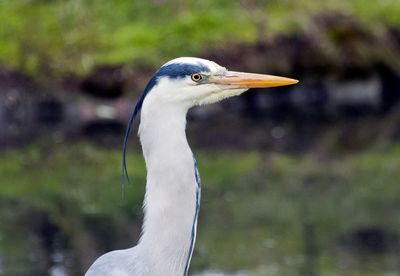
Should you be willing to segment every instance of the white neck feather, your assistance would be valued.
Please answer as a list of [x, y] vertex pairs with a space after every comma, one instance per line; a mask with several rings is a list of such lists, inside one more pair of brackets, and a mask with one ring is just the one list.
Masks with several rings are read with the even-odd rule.
[[147, 168], [147, 177], [146, 192], [144, 204], [144, 214], [143, 233], [138, 246], [142, 256], [146, 256], [145, 261], [149, 270], [149, 275], [184, 275], [186, 267], [190, 258], [192, 242], [195, 238], [195, 227], [197, 217], [196, 213], [199, 193], [195, 175], [195, 167], [193, 155], [187, 141], [185, 132], [187, 108], [178, 109], [176, 105], [165, 103], [161, 105], [149, 104], [145, 102], [142, 109], [139, 133]]

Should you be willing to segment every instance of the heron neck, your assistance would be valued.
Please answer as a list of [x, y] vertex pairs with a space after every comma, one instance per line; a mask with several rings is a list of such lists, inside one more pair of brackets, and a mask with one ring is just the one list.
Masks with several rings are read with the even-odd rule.
[[142, 235], [138, 246], [146, 253], [150, 275], [182, 275], [186, 274], [191, 255], [195, 237], [195, 229], [197, 221], [199, 190], [196, 180], [194, 158], [186, 138], [185, 130], [187, 109], [174, 107], [166, 105], [158, 108], [144, 107], [142, 111], [139, 134], [147, 168], [147, 180], [144, 207], [144, 219]]

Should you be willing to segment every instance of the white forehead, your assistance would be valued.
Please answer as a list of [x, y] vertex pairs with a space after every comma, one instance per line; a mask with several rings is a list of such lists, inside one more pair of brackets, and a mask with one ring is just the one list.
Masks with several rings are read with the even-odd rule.
[[200, 58], [192, 57], [181, 57], [171, 60], [163, 65], [164, 66], [174, 64], [189, 64], [198, 65], [200, 64], [205, 66], [209, 68], [211, 72], [215, 73], [220, 72], [226, 71], [226, 68], [221, 66], [214, 62], [209, 60]]

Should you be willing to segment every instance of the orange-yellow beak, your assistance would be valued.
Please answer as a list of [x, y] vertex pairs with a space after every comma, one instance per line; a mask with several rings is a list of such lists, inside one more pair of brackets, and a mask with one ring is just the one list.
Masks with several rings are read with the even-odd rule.
[[271, 75], [257, 74], [240, 72], [232, 71], [227, 71], [225, 75], [211, 76], [208, 82], [220, 85], [226, 85], [231, 86], [234, 88], [264, 88], [281, 86], [290, 85], [298, 83], [298, 80], [277, 76]]

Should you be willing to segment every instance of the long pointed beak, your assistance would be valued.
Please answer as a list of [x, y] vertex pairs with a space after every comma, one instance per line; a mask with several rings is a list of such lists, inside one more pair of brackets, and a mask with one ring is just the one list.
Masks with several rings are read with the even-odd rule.
[[224, 75], [212, 76], [209, 78], [209, 82], [219, 85], [226, 85], [231, 86], [235, 88], [264, 88], [281, 86], [290, 85], [298, 83], [298, 80], [293, 79], [289, 78], [271, 75], [257, 74], [241, 72], [231, 71], [227, 71]]

